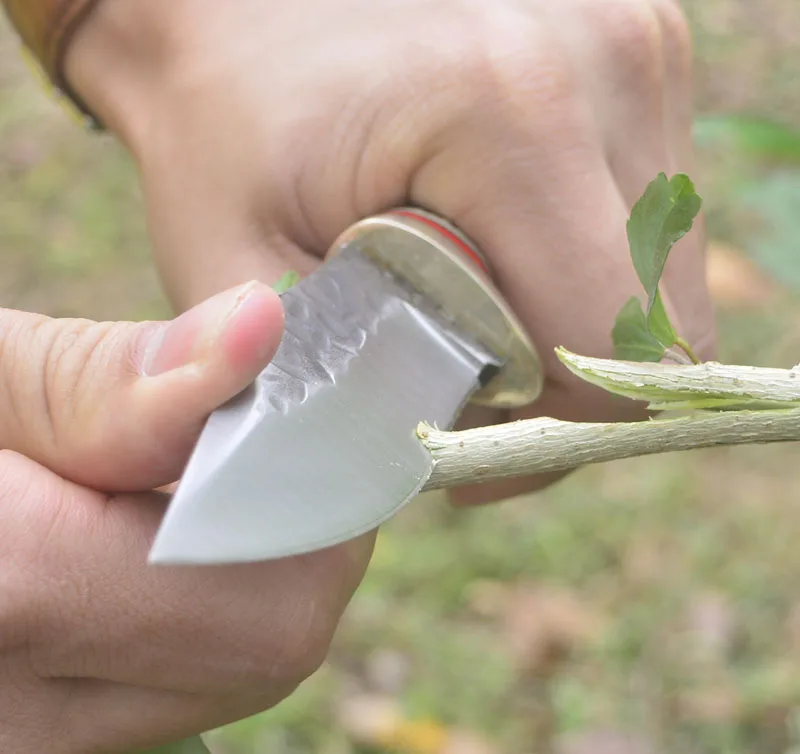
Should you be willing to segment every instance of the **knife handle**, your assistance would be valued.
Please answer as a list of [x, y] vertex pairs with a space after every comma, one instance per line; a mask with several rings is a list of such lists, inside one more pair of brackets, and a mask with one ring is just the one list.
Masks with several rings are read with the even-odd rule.
[[354, 246], [371, 259], [404, 280], [438, 307], [449, 319], [504, 361], [504, 365], [489, 382], [473, 394], [470, 403], [499, 408], [516, 408], [530, 404], [538, 398], [543, 386], [543, 373], [536, 349], [519, 321], [493, 283], [484, 257], [475, 245], [455, 226], [434, 214], [417, 208], [401, 207], [357, 222], [340, 235], [330, 249], [329, 257]]

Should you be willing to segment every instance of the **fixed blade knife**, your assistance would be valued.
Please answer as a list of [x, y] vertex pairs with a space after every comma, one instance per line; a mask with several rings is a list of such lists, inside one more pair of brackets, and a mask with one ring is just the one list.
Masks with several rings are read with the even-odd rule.
[[330, 547], [378, 527], [419, 493], [432, 472], [433, 460], [415, 433], [421, 420], [444, 429], [451, 428], [467, 402], [506, 408], [528, 405], [538, 397], [543, 383], [537, 351], [491, 281], [485, 260], [475, 246], [455, 227], [423, 209], [400, 208], [358, 222], [336, 239], [323, 265], [281, 295], [286, 329], [275, 357], [248, 388], [209, 417], [162, 522], [150, 552], [151, 564], [215, 564], [269, 560]]

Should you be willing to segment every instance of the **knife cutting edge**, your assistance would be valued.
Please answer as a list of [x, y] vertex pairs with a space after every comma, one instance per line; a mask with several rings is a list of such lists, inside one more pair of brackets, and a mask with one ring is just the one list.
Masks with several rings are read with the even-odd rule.
[[491, 282], [484, 258], [460, 231], [435, 215], [418, 209], [401, 208], [357, 222], [335, 241], [324, 264], [280, 296], [285, 310], [285, 332], [274, 359], [248, 388], [209, 417], [152, 545], [151, 564], [214, 564], [268, 560], [324, 549], [372, 530], [396, 513], [424, 487], [434, 462], [415, 434], [420, 420], [448, 430], [467, 402], [507, 408], [533, 403], [542, 389], [542, 372], [534, 346]]

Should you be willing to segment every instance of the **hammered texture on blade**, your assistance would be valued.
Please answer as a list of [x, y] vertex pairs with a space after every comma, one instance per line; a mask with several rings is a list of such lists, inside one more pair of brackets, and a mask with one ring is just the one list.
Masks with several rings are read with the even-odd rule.
[[166, 563], [218, 563], [260, 560], [293, 555], [333, 545], [370, 530], [388, 518], [419, 491], [431, 472], [431, 457], [415, 435], [420, 420], [448, 428], [469, 396], [478, 388], [483, 370], [494, 361], [492, 355], [454, 330], [387, 273], [353, 250], [336, 258], [283, 295], [287, 330], [275, 358], [250, 388], [210, 417], [152, 548], [150, 561]]
[[[271, 406], [286, 414], [292, 405], [304, 402], [312, 391], [326, 384], [331, 384], [346, 370], [348, 362], [358, 354], [369, 335], [374, 333], [378, 325], [380, 312], [387, 302], [387, 286], [393, 295], [389, 300], [396, 299], [401, 291], [388, 276], [359, 255], [348, 255], [331, 261], [327, 266], [330, 274], [312, 276], [303, 284], [292, 287], [282, 297], [286, 319], [284, 336], [274, 359], [258, 378], [262, 393]], [[335, 274], [342, 266], [347, 274]]]

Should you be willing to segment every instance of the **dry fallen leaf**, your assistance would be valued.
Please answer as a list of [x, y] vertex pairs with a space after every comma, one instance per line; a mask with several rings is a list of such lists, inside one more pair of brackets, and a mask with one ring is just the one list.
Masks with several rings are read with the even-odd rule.
[[658, 750], [654, 742], [625, 732], [610, 730], [594, 730], [566, 737], [557, 743], [555, 750], [556, 754], [658, 754]]
[[470, 730], [450, 729], [438, 721], [431, 719], [409, 719], [405, 717], [398, 701], [390, 695], [362, 693], [346, 697], [339, 705], [339, 722], [346, 734], [357, 744], [379, 748], [387, 753], [398, 754], [498, 754], [494, 746], [478, 734]]
[[495, 618], [503, 614], [508, 608], [509, 603], [513, 596], [512, 588], [508, 584], [501, 581], [484, 579], [474, 581], [467, 587], [466, 600], [469, 608], [476, 614], [484, 618]]
[[347, 697], [340, 702], [338, 712], [338, 720], [345, 732], [358, 743], [372, 744], [385, 738], [401, 722], [401, 714], [396, 700], [389, 696], [373, 694], [361, 694]]
[[394, 649], [382, 648], [373, 651], [367, 656], [365, 671], [366, 680], [372, 689], [384, 694], [396, 695], [401, 693], [407, 682], [410, 671], [410, 659], [403, 653]]
[[785, 622], [785, 629], [788, 646], [791, 653], [795, 659], [800, 658], [800, 602], [796, 602], [789, 612]]
[[497, 754], [497, 748], [492, 744], [476, 734], [468, 731], [451, 731], [443, 747], [437, 754]]
[[369, 694], [359, 694], [344, 699], [339, 706], [339, 723], [347, 734], [358, 744], [380, 747], [388, 752], [401, 752], [405, 754], [439, 754], [447, 743], [449, 731], [436, 720], [410, 720], [405, 718], [398, 701], [389, 695]]
[[694, 596], [689, 603], [686, 619], [686, 626], [689, 632], [687, 648], [697, 660], [723, 663], [736, 640], [738, 628], [738, 616], [727, 595], [716, 592], [704, 592]]
[[528, 584], [522, 584], [515, 589], [508, 605], [505, 623], [508, 646], [518, 666], [525, 674], [539, 678], [549, 677], [575, 648], [589, 644], [598, 638], [604, 628], [604, 621], [595, 608], [569, 590]]
[[743, 710], [743, 701], [735, 686], [731, 684], [720, 683], [716, 685], [686, 690], [681, 693], [678, 702], [678, 709], [683, 719], [708, 724], [729, 724], [739, 719]]
[[633, 589], [648, 588], [664, 579], [665, 574], [670, 572], [665, 565], [670, 556], [668, 540], [661, 534], [643, 533], [631, 537], [621, 555], [621, 561], [622, 571], [626, 581]]

